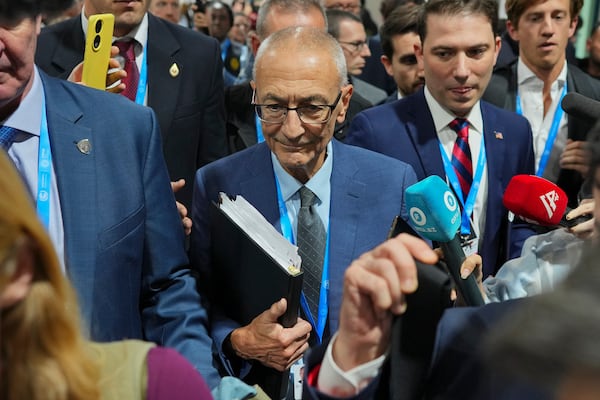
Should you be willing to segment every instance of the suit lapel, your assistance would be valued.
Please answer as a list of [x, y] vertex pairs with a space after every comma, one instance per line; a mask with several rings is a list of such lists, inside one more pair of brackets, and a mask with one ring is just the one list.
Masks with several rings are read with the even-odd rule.
[[[353, 178], [358, 171], [355, 163], [347, 153], [343, 145], [333, 139], [333, 166], [331, 180], [330, 216], [329, 225], [329, 262], [330, 290], [343, 287], [343, 277], [346, 268], [358, 254], [354, 254], [355, 243], [361, 217], [365, 210], [364, 197], [366, 186]], [[334, 293], [330, 291], [329, 300], [329, 316], [332, 332], [336, 330], [338, 325], [338, 314], [341, 303], [342, 293]]]
[[415, 101], [408, 103], [409, 105], [407, 112], [411, 117], [407, 119], [406, 129], [413, 146], [417, 153], [419, 158], [422, 170], [423, 176], [417, 172], [418, 178], [421, 179], [431, 175], [437, 175], [445, 179], [444, 167], [441, 159], [437, 134], [424, 94], [422, 89], [417, 95], [413, 96]]
[[240, 185], [241, 193], [256, 209], [260, 211], [267, 220], [272, 225], [281, 233], [281, 228], [276, 188], [270, 150], [266, 144], [263, 143], [254, 148], [256, 149], [248, 164], [244, 166], [247, 172], [247, 178], [242, 180]]
[[[154, 109], [159, 121], [172, 121], [182, 81], [182, 72], [172, 77], [170, 70], [173, 64], [177, 64], [179, 68], [183, 67], [177, 63], [175, 55], [180, 48], [179, 42], [158, 18], [148, 14], [148, 32], [147, 55], [148, 87], [148, 106]], [[161, 126], [161, 133], [164, 144], [167, 140], [166, 136], [169, 126]]]
[[[67, 267], [71, 275], [75, 277], [82, 276], [78, 271], [86, 270], [85, 275], [89, 276], [95, 265], [95, 249], [81, 239], [92, 237], [91, 233], [96, 232], [96, 223], [93, 210], [97, 210], [95, 143], [93, 132], [90, 128], [83, 126], [78, 123], [84, 113], [63, 88], [63, 83], [44, 77], [41, 72], [46, 97], [48, 126], [54, 167], [57, 178], [57, 186], [59, 191], [65, 239]], [[84, 139], [88, 139], [92, 145], [90, 154], [83, 154], [75, 144]], [[82, 304], [91, 304], [91, 299], [83, 299]], [[74, 282], [77, 288], [79, 282]]]

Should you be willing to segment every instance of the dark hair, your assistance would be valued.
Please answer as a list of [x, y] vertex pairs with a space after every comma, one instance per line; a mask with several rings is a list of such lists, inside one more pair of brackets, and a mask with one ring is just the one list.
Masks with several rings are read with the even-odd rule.
[[418, 21], [418, 15], [420, 7], [412, 3], [407, 3], [398, 7], [390, 13], [380, 29], [381, 44], [383, 53], [390, 61], [393, 57], [394, 50], [393, 43], [393, 36], [402, 35], [409, 33], [413, 33], [418, 34], [418, 29], [417, 25]]
[[409, 4], [420, 4], [423, 2], [420, 0], [383, 0], [380, 5], [379, 10], [382, 16], [384, 23], [391, 13], [396, 9], [401, 6]]
[[67, 9], [73, 4], [73, 0], [0, 0], [0, 20], [6, 21], [14, 20], [18, 18], [29, 17], [35, 17], [41, 14], [47, 14], [59, 12]]
[[339, 40], [340, 32], [340, 25], [342, 21], [347, 20], [354, 21], [362, 24], [361, 18], [350, 12], [342, 10], [336, 9], [330, 9], [326, 11], [326, 15], [328, 28], [328, 33], [335, 38]]
[[[518, 22], [520, 18], [527, 9], [533, 5], [537, 3], [530, 0], [507, 0], [505, 4], [505, 9], [508, 19], [514, 27], [518, 28]], [[570, 0], [570, 14], [571, 20], [577, 17], [583, 5], [583, 0]]]
[[424, 43], [427, 33], [427, 17], [430, 15], [448, 15], [452, 16], [462, 14], [476, 14], [485, 16], [490, 22], [490, 28], [495, 35], [498, 24], [498, 6], [496, 0], [430, 0], [422, 5], [418, 18], [418, 25], [419, 35], [422, 43]]
[[229, 22], [230, 27], [232, 27], [234, 22], [234, 16], [231, 7], [227, 4], [217, 0], [213, 1], [209, 1], [206, 5], [206, 10], [210, 9], [211, 8], [222, 8], [226, 10]]

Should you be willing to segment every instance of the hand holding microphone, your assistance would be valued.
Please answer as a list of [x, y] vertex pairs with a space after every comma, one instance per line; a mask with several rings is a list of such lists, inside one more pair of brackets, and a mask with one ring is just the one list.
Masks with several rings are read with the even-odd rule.
[[532, 175], [517, 175], [512, 178], [507, 187], [503, 197], [503, 204], [510, 211], [529, 222], [544, 226], [561, 226], [569, 228], [586, 221], [590, 219], [592, 215], [583, 215], [567, 220], [566, 216], [572, 210], [567, 207], [568, 198], [564, 191], [553, 183], [543, 178]]
[[459, 292], [467, 304], [473, 306], [483, 305], [484, 301], [478, 286], [475, 276], [469, 275], [465, 280], [461, 276], [461, 267], [466, 257], [461, 245], [459, 230], [461, 219], [460, 207], [456, 198], [444, 181], [439, 176], [433, 175], [407, 188], [405, 195], [406, 205], [412, 225], [423, 237], [440, 243], [444, 254], [447, 266], [457, 286]]

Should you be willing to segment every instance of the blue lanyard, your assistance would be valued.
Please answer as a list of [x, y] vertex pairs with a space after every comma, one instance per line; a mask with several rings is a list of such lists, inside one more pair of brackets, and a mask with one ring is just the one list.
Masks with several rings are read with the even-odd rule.
[[147, 77], [147, 50], [145, 46], [143, 49], [143, 55], [140, 73], [138, 85], [135, 102], [140, 105], [144, 105], [145, 95], [146, 97]]
[[221, 46], [221, 57], [223, 62], [225, 62], [227, 53], [228, 50], [231, 45], [231, 43], [229, 38], [226, 38]]
[[[320, 297], [318, 310], [317, 323], [315, 323], [314, 318], [311, 313], [303, 291], [301, 295], [301, 305], [309, 321], [317, 335], [318, 343], [322, 342], [323, 336], [328, 314], [328, 302], [329, 280], [328, 266], [329, 262], [329, 248], [330, 238], [328, 229], [327, 236], [320, 291]], [[295, 244], [292, 227], [284, 201], [281, 192], [279, 183], [276, 174], [275, 179], [277, 194], [281, 228], [283, 236], [291, 243]]]
[[[552, 124], [546, 142], [536, 173], [537, 176], [543, 176], [548, 161], [559, 129], [559, 125], [563, 115], [563, 110], [560, 104], [567, 91], [567, 83], [565, 82], [557, 107], [554, 114]], [[516, 114], [523, 115], [520, 98], [520, 96], [517, 92], [516, 101]]]
[[470, 235], [471, 231], [470, 218], [472, 214], [486, 162], [486, 156], [484, 140], [484, 136], [482, 133], [481, 138], [480, 149], [476, 171], [466, 202], [463, 198], [462, 190], [458, 178], [442, 144], [439, 140], [440, 153], [441, 152], [445, 170], [448, 179], [463, 208], [461, 220], [461, 235]]
[[264, 135], [262, 131], [262, 125], [260, 120], [256, 114], [255, 117], [255, 121], [257, 136], [257, 143], [265, 142], [264, 141]]
[[50, 212], [51, 171], [52, 167], [52, 158], [50, 145], [46, 112], [45, 96], [42, 94], [40, 134], [38, 156], [38, 177], [37, 200], [36, 206], [38, 215], [43, 224], [47, 229], [49, 228]]

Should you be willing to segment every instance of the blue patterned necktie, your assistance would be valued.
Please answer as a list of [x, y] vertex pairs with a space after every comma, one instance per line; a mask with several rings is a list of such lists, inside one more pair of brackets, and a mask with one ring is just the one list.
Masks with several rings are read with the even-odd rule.
[[314, 206], [316, 196], [311, 190], [304, 186], [300, 187], [301, 207], [298, 213], [297, 237], [297, 243], [302, 262], [302, 268], [304, 272], [303, 289], [305, 295], [312, 315], [315, 321], [318, 320], [318, 314], [320, 291], [326, 240], [326, 234], [323, 223], [318, 215]]
[[0, 147], [1, 147], [5, 150], [9, 149], [15, 137], [19, 131], [17, 129], [7, 126], [0, 126]]
[[451, 163], [457, 175], [461, 188], [464, 203], [466, 202], [472, 184], [473, 176], [472, 159], [468, 139], [468, 133], [469, 124], [466, 119], [456, 118], [448, 126], [457, 133], [457, 138], [453, 147]]

